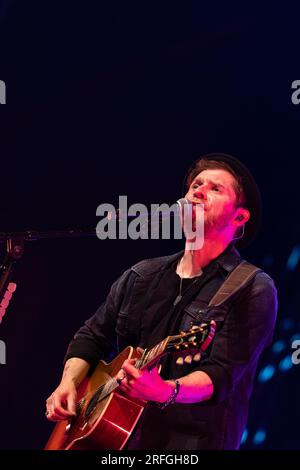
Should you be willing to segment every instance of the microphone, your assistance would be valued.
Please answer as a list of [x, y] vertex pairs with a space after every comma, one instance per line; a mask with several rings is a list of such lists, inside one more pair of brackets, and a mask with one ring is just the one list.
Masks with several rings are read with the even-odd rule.
[[[160, 238], [165, 239], [182, 239], [182, 232], [183, 232], [191, 250], [201, 248], [203, 243], [204, 223], [204, 211], [203, 204], [197, 203], [196, 205], [184, 197], [179, 199], [171, 205], [165, 203], [159, 204], [151, 204], [150, 212], [145, 204], [137, 203], [127, 206], [127, 196], [119, 196], [119, 208], [117, 209], [111, 204], [104, 203], [99, 206], [96, 211], [96, 215], [104, 218], [98, 222], [96, 229], [96, 234], [99, 239], [104, 240], [108, 238], [115, 239], [136, 239], [140, 238], [149, 239], [147, 238], [156, 239]], [[173, 219], [173, 235], [171, 235], [171, 219]]]
[[[187, 215], [188, 213], [192, 211], [192, 203], [185, 198], [180, 198], [174, 203], [170, 205], [166, 203], [156, 204], [151, 204], [151, 209], [152, 210], [148, 211], [146, 205], [138, 203], [134, 204], [127, 209], [127, 205], [122, 204], [117, 210], [111, 211], [107, 211], [107, 220], [113, 220], [120, 221], [128, 219], [129, 220], [136, 219], [137, 217], [141, 220], [146, 221], [154, 218], [159, 217], [163, 220], [180, 217], [182, 221], [183, 214]], [[122, 203], [121, 196], [119, 197], [121, 203]]]

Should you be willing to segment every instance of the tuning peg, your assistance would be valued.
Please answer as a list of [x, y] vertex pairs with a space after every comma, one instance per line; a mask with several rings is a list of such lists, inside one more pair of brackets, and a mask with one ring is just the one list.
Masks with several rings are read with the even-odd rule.
[[11, 292], [7, 289], [3, 297], [4, 297], [4, 299], [10, 300], [12, 297], [13, 293]]
[[187, 355], [184, 359], [184, 362], [188, 364], [191, 364], [193, 359], [192, 360], [192, 356], [191, 355]]
[[9, 303], [9, 299], [8, 299], [4, 297], [1, 302], [0, 306], [6, 309], [8, 307]]
[[2, 322], [2, 318], [3, 318], [6, 312], [6, 308], [0, 306], [0, 323]]
[[184, 361], [183, 357], [179, 356], [181, 357], [178, 357], [177, 361], [176, 359], [176, 364], [179, 365], [183, 365]]
[[16, 290], [17, 286], [17, 284], [13, 282], [10, 282], [7, 287], [7, 291], [11, 293], [12, 293]]
[[193, 361], [197, 362], [200, 361], [201, 357], [201, 353], [199, 352], [197, 353], [193, 356]]
[[0, 323], [1, 323], [11, 299], [14, 291], [15, 291], [17, 286], [16, 283], [10, 282], [8, 285], [4, 295], [0, 304]]
[[191, 332], [193, 332], [197, 330], [199, 330], [200, 327], [196, 325], [193, 325], [190, 329]]
[[189, 338], [189, 342], [194, 342], [196, 340], [196, 336], [195, 335]]
[[185, 343], [182, 343], [182, 346], [187, 349], [188, 347], [189, 349], [189, 344], [187, 342], [183, 342]]

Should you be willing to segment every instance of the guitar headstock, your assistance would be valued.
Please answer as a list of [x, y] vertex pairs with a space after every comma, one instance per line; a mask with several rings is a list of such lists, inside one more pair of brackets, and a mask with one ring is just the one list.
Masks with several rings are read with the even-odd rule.
[[16, 283], [12, 282], [9, 282], [3, 295], [0, 299], [0, 324], [2, 321], [2, 319], [4, 316], [8, 307], [13, 294], [15, 291], [17, 287]]
[[199, 326], [193, 326], [189, 331], [183, 331], [178, 335], [169, 337], [167, 346], [166, 347], [166, 351], [179, 356], [176, 362], [179, 366], [185, 363], [192, 363], [192, 361], [198, 362], [201, 358], [201, 353], [205, 351], [211, 343], [215, 334], [216, 324], [214, 320], [209, 323], [203, 323]]
[[203, 323], [199, 326], [193, 326], [189, 331], [183, 331], [178, 335], [168, 337], [153, 348], [149, 350], [145, 350], [142, 357], [138, 362], [137, 368], [146, 368], [150, 369], [156, 365], [162, 357], [169, 353], [178, 356], [176, 363], [180, 365], [194, 361], [200, 361], [202, 352], [206, 350], [210, 344], [215, 334], [216, 324], [214, 320], [209, 323]]
[[9, 304], [13, 294], [17, 287], [15, 283], [10, 281], [13, 268], [15, 262], [21, 258], [23, 254], [24, 248], [24, 240], [10, 238], [6, 240], [6, 254], [3, 262], [0, 267], [0, 324]]

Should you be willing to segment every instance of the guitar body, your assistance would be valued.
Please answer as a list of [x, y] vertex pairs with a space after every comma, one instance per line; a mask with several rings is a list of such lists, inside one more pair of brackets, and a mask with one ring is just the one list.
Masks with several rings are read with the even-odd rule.
[[[79, 403], [81, 403], [80, 410], [75, 418], [70, 421], [66, 420], [58, 423], [55, 427], [44, 450], [121, 450], [124, 446], [144, 409], [146, 403], [142, 401], [133, 399], [126, 396], [119, 391], [113, 378], [119, 371], [125, 359], [137, 358], [138, 354], [134, 348], [128, 347], [121, 352], [112, 362], [108, 364], [101, 360], [90, 378], [86, 379], [79, 388], [78, 393]], [[103, 387], [108, 385], [107, 391], [110, 383], [114, 389], [112, 392], [108, 393], [104, 391], [103, 398], [99, 397], [99, 388], [103, 393]]]
[[122, 393], [119, 389], [119, 385], [115, 378], [126, 359], [137, 359], [134, 366], [140, 370], [149, 369], [158, 366], [160, 359], [166, 354], [171, 353], [179, 356], [178, 359], [182, 365], [184, 359], [190, 364], [192, 360], [199, 361], [202, 352], [206, 350], [214, 337], [216, 324], [212, 319], [209, 325], [204, 323], [199, 326], [194, 326], [189, 330], [174, 336], [169, 336], [152, 348], [146, 349], [141, 354], [131, 346], [125, 348], [110, 364], [100, 361], [93, 374], [82, 383], [78, 390], [78, 402], [76, 406], [76, 416], [70, 420], [59, 422], [55, 427], [44, 450], [119, 450], [123, 449], [146, 405], [145, 401], [130, 398]]

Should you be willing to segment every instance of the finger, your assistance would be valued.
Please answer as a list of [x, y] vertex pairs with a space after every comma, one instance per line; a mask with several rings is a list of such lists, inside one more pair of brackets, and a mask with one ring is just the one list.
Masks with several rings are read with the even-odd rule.
[[69, 412], [73, 415], [76, 415], [76, 408], [75, 397], [73, 395], [69, 395], [67, 398], [67, 408]]
[[51, 413], [53, 415], [54, 415], [60, 419], [68, 419], [72, 416], [73, 416], [69, 411], [65, 410], [61, 407], [54, 407]]
[[74, 414], [67, 409], [66, 410], [66, 406], [62, 406], [64, 401], [64, 405], [68, 404], [65, 398], [53, 396], [52, 409], [50, 404], [50, 411], [63, 419], [65, 419], [70, 417]]
[[135, 358], [133, 359], [128, 359], [126, 363], [128, 365], [130, 365], [134, 367], [136, 369], [134, 370], [138, 370], [136, 368], [136, 364], [139, 359], [140, 358]]
[[155, 368], [150, 369], [149, 373], [152, 375], [159, 375], [159, 371], [158, 367], [153, 367]]
[[139, 347], [136, 348], [138, 349], [136, 349], [140, 356], [141, 357], [143, 355], [144, 351], [145, 350]]
[[126, 380], [128, 379], [124, 379], [120, 384], [119, 388], [120, 388], [122, 392], [126, 394], [130, 394], [131, 393], [133, 389], [132, 384], [131, 384]]
[[68, 419], [70, 416], [66, 414], [66, 410], [62, 408], [63, 413], [57, 409], [56, 408], [57, 399], [55, 395], [51, 395], [46, 401], [46, 412], [45, 414], [48, 420], [53, 421], [59, 421]]
[[48, 420], [53, 421], [59, 421], [64, 420], [67, 418], [63, 416], [54, 412], [54, 407], [53, 409], [52, 401], [50, 405], [48, 402], [46, 409], [46, 413], [45, 414]]
[[124, 369], [119, 369], [121, 370], [117, 373], [116, 378], [116, 380], [118, 383], [120, 385], [122, 381], [126, 379], [126, 373]]
[[129, 365], [130, 365], [133, 363], [131, 362], [135, 360], [133, 359], [126, 359], [123, 363], [121, 367], [121, 369], [123, 369]]
[[136, 369], [132, 363], [130, 363], [130, 360], [125, 360], [122, 366], [122, 368], [126, 373], [128, 375], [131, 377], [135, 378], [139, 378], [141, 376], [141, 372], [137, 369]]
[[51, 414], [46, 415], [46, 418], [50, 421], [57, 422], [61, 421], [65, 421], [66, 419], [65, 417], [63, 418], [60, 416], [54, 413], [49, 413]]
[[125, 369], [122, 367], [118, 373], [116, 377], [116, 379], [120, 387], [122, 387], [123, 390], [125, 390], [124, 386], [125, 387], [129, 388], [128, 387], [135, 383], [135, 378], [130, 375], [130, 373], [127, 373]]

